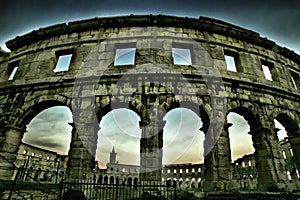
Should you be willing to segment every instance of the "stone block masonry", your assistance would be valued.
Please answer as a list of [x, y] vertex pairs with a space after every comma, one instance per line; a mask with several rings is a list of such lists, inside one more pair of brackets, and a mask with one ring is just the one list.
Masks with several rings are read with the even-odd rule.
[[[157, 181], [161, 180], [164, 114], [175, 108], [184, 107], [191, 109], [200, 116], [203, 123], [202, 130], [205, 134], [205, 186], [208, 190], [219, 191], [231, 190], [233, 186], [229, 141], [225, 116], [230, 112], [235, 112], [243, 116], [249, 123], [254, 146], [258, 177], [259, 191], [266, 191], [276, 188], [284, 190], [299, 189], [296, 185], [290, 184], [283, 166], [283, 159], [273, 120], [277, 119], [284, 124], [291, 139], [291, 144], [295, 157], [300, 158], [299, 142], [300, 110], [299, 93], [300, 56], [289, 50], [278, 45], [254, 32], [218, 20], [201, 17], [197, 19], [158, 15], [132, 16], [98, 18], [61, 24], [40, 29], [8, 41], [7, 46], [12, 52], [0, 54], [0, 154], [13, 163], [27, 125], [39, 112], [52, 106], [63, 105], [68, 107], [73, 111], [74, 121], [67, 173], [69, 178], [90, 178], [94, 163], [98, 126], [101, 118], [111, 110], [119, 108], [128, 108], [140, 115], [142, 134], [140, 153], [141, 172], [140, 179], [144, 181]], [[132, 53], [134, 48], [133, 63], [127, 64], [116, 66], [115, 61], [118, 49]], [[66, 70], [54, 72], [60, 56], [71, 53], [72, 57]], [[234, 57], [236, 71], [228, 70], [225, 55]], [[7, 167], [5, 160], [0, 159], [0, 177], [10, 180], [11, 174], [1, 169], [1, 165]], [[265, 78], [261, 64], [268, 65], [273, 81]], [[174, 55], [174, 48], [179, 49], [180, 54]], [[13, 70], [17, 67], [16, 73], [12, 75]], [[178, 57], [181, 63], [175, 63]], [[299, 158], [296, 165], [300, 166]]]

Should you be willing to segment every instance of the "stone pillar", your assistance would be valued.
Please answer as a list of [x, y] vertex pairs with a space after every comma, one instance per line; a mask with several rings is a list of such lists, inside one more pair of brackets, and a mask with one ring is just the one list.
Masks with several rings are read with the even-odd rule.
[[231, 190], [233, 186], [232, 179], [231, 153], [230, 149], [229, 138], [228, 128], [233, 124], [224, 124], [224, 127], [220, 135], [215, 135], [218, 133], [218, 129], [216, 125], [211, 127], [206, 135], [204, 143], [205, 157], [205, 177], [204, 190], [211, 191], [211, 190], [218, 191], [224, 191]]
[[97, 144], [97, 133], [99, 129], [99, 124], [93, 120], [95, 119], [87, 117], [81, 118], [86, 120], [85, 122], [81, 121], [77, 124], [71, 123], [69, 124], [73, 127], [72, 134], [72, 138], [70, 146], [69, 155], [67, 166], [67, 178], [84, 179], [88, 179], [92, 177], [92, 172], [95, 167], [95, 156]]
[[273, 134], [270, 129], [266, 128], [259, 128], [249, 132], [252, 136], [253, 144], [255, 151], [254, 156], [255, 154], [257, 172], [258, 176], [258, 190], [262, 191], [266, 191], [276, 189], [276, 188], [281, 189], [287, 186], [288, 181], [286, 173], [284, 167], [284, 162], [282, 158], [279, 144], [274, 132]]
[[217, 138], [213, 135], [214, 131], [212, 130], [211, 129], [215, 126], [211, 126], [210, 130], [205, 134], [204, 147], [204, 153], [205, 157], [204, 159], [205, 171], [204, 173], [205, 181], [209, 181], [209, 182], [218, 180], [218, 174], [217, 155], [217, 145], [215, 145], [216, 143]]
[[23, 135], [26, 131], [17, 127], [12, 126], [9, 126], [5, 127], [5, 133], [3, 137], [3, 143], [1, 144], [0, 159], [0, 179], [7, 180], [8, 180], [12, 179], [13, 173], [13, 165], [16, 159], [19, 147], [20, 146]]
[[163, 128], [165, 123], [159, 115], [160, 111], [159, 110], [159, 106], [154, 106], [152, 110], [149, 115], [150, 116], [149, 120], [144, 119], [140, 122], [140, 126], [142, 131], [142, 135], [140, 145], [140, 177], [141, 181], [161, 181], [162, 159], [163, 149]]
[[229, 137], [229, 127], [233, 126], [232, 125], [231, 123], [226, 123], [224, 126], [224, 128], [220, 135], [218, 142], [217, 141], [218, 147], [218, 153], [220, 160], [221, 158], [221, 163], [219, 163], [219, 180], [222, 180], [231, 181], [233, 178], [232, 170], [233, 171], [231, 163], [231, 153]]

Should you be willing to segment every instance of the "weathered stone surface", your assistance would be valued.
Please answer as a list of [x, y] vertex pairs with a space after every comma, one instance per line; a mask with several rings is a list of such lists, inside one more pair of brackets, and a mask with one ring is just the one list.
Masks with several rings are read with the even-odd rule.
[[[274, 185], [287, 185], [287, 180], [283, 165], [283, 161], [274, 129], [273, 118], [277, 119], [287, 127], [294, 153], [297, 157], [296, 161], [299, 167], [300, 141], [296, 138], [299, 134], [300, 116], [300, 92], [293, 86], [291, 71], [300, 75], [300, 56], [260, 36], [256, 33], [224, 22], [203, 17], [196, 19], [162, 16], [130, 16], [128, 17], [112, 17], [119, 22], [114, 24], [110, 18], [86, 20], [44, 28], [7, 42], [10, 53], [0, 53], [0, 138], [1, 144], [0, 152], [16, 153], [26, 126], [34, 116], [44, 109], [58, 105], [65, 105], [72, 110], [74, 118], [74, 127], [70, 152], [68, 173], [70, 177], [81, 178], [88, 177], [93, 167], [93, 157], [95, 153], [97, 124], [110, 110], [118, 108], [129, 108], [139, 115], [142, 123], [141, 158], [141, 171], [150, 172], [141, 179], [161, 180], [160, 170], [162, 155], [162, 119], [165, 113], [175, 108], [184, 107], [192, 109], [200, 116], [203, 123], [202, 130], [206, 133], [205, 148], [206, 189], [211, 190], [232, 190], [233, 186], [230, 159], [230, 149], [228, 143], [228, 133], [223, 129], [227, 114], [231, 111], [242, 115], [249, 123], [256, 153], [258, 177], [261, 190], [267, 190]], [[136, 43], [135, 65], [114, 66], [115, 46]], [[172, 48], [175, 43], [190, 47], [192, 61], [192, 65], [173, 65]], [[54, 72], [59, 53], [68, 51], [74, 54], [68, 71]], [[233, 52], [237, 57], [237, 72], [228, 72], [223, 51]], [[265, 80], [261, 66], [262, 62], [273, 63], [271, 70], [273, 81]], [[13, 80], [8, 80], [12, 65], [17, 62], [19, 68]], [[262, 128], [266, 128], [268, 132], [261, 132]], [[299, 80], [295, 80], [299, 87]], [[8, 129], [13, 126], [17, 129]], [[146, 154], [152, 151], [152, 155]]]

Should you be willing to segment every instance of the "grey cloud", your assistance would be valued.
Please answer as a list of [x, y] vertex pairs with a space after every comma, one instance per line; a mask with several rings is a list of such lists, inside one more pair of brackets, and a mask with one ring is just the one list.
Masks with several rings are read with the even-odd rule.
[[67, 123], [63, 122], [47, 122], [43, 123], [35, 124], [30, 125], [27, 129], [29, 131], [25, 134], [35, 137], [44, 137], [51, 136], [59, 134], [70, 134], [72, 129]]
[[50, 139], [46, 140], [42, 140], [33, 138], [30, 138], [24, 141], [26, 143], [30, 143], [32, 145], [47, 149], [53, 151], [61, 151], [66, 149], [65, 146], [65, 144], [59, 143], [60, 142], [53, 140], [55, 139], [49, 140]]

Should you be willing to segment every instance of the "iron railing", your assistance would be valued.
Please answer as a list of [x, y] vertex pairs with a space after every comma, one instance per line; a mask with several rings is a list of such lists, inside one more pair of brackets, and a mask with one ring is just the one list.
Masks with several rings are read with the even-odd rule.
[[167, 184], [163, 182], [147, 182], [143, 184], [136, 183], [132, 184], [120, 184], [118, 178], [115, 183], [111, 184], [107, 183], [103, 184], [98, 183], [93, 180], [67, 180], [69, 179], [61, 181], [61, 189], [60, 200], [69, 200], [73, 199], [80, 200], [126, 200], [136, 200], [141, 199], [146, 200], [150, 199], [161, 200], [171, 200], [175, 199], [176, 195], [176, 184]]

